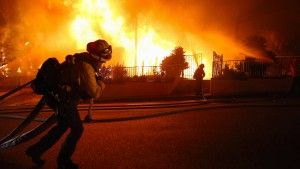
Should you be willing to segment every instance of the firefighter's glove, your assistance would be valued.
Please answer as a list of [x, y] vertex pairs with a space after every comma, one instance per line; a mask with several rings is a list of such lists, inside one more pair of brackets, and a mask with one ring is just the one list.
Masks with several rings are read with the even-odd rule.
[[102, 76], [94, 76], [96, 77], [96, 81], [100, 81], [98, 80], [102, 81], [103, 81], [103, 80]]
[[96, 81], [99, 87], [100, 85], [101, 89], [102, 90], [105, 88], [105, 84], [104, 84], [103, 80], [98, 80]]

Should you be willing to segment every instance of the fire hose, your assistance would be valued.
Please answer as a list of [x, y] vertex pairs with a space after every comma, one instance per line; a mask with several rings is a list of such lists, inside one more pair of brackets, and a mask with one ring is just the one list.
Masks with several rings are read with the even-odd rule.
[[56, 118], [54, 113], [52, 116], [51, 116], [44, 122], [35, 128], [21, 135], [17, 136], [16, 135], [26, 128], [34, 119], [40, 112], [46, 104], [45, 97], [44, 95], [40, 100], [39, 102], [32, 111], [21, 124], [17, 127], [9, 134], [0, 140], [0, 148], [6, 148], [20, 144], [29, 140], [33, 138], [41, 133], [53, 125], [56, 121]]
[[44, 95], [36, 106], [32, 111], [20, 125], [16, 128], [9, 134], [0, 140], [0, 144], [2, 144], [13, 137], [27, 127], [30, 123], [39, 113], [44, 106], [45, 104], [45, 98]]
[[53, 125], [56, 121], [56, 118], [54, 113], [52, 116], [51, 116], [44, 122], [35, 128], [23, 134], [16, 137], [5, 142], [0, 145], [0, 148], [6, 148], [18, 145], [19, 144], [23, 143], [35, 137], [43, 132]]
[[[20, 144], [25, 142], [33, 138], [49, 128], [50, 127], [56, 122], [56, 113], [51, 116], [44, 122], [35, 128], [21, 135], [15, 136], [27, 127], [35, 118], [40, 112], [46, 104], [46, 100], [45, 96], [43, 96], [35, 107], [31, 112], [18, 127], [17, 127], [10, 133], [6, 136], [4, 138], [0, 139], [0, 148], [6, 148]], [[0, 97], [0, 101], [20, 90], [32, 83], [33, 80], [28, 82], [21, 86], [20, 86], [13, 90], [8, 92]], [[92, 118], [92, 109], [93, 99], [90, 100], [90, 105], [87, 117], [86, 118], [86, 122], [90, 122]]]
[[25, 85], [20, 86], [13, 90], [9, 92], [8, 92], [5, 94], [1, 96], [0, 97], [0, 101], [13, 94], [18, 91], [22, 89], [28, 85], [32, 83], [32, 81], [30, 81], [24, 84]]
[[[56, 119], [54, 114], [50, 117], [44, 122], [37, 127], [28, 132], [21, 135], [17, 136], [16, 135], [26, 128], [34, 119], [40, 112], [42, 110], [46, 103], [45, 98], [45, 96], [43, 96], [35, 107], [22, 123], [6, 136], [0, 140], [0, 148], [5, 148], [17, 145], [22, 143], [38, 135], [47, 129], [56, 122]], [[0, 101], [20, 90], [27, 86], [27, 85], [31, 84], [32, 81], [30, 81], [25, 84], [1, 96], [0, 97]]]

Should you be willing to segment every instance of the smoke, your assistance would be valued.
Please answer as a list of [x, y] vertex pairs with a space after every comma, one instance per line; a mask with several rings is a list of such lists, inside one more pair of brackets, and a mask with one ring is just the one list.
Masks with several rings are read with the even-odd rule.
[[[57, 54], [62, 54], [62, 53], [71, 51], [71, 44], [69, 40], [70, 38], [67, 33], [70, 21], [68, 19], [70, 18], [68, 10], [64, 4], [57, 2], [55, 4], [45, 1], [19, 1], [15, 0], [9, 1], [3, 1], [1, 0], [1, 4], [0, 13], [3, 16], [5, 24], [2, 24], [3, 30], [5, 36], [0, 36], [0, 41], [7, 41], [13, 45], [20, 55], [25, 55], [29, 53], [24, 53], [24, 51], [29, 52], [33, 55], [38, 55], [42, 58], [49, 57], [53, 57]], [[28, 48], [32, 49], [29, 51]]]
[[[137, 0], [126, 1], [125, 7], [126, 11], [132, 11], [130, 15], [135, 15], [135, 13], [145, 13], [152, 16], [152, 21], [158, 30], [165, 30], [162, 36], [167, 39], [174, 37], [175, 44], [186, 45], [183, 47], [196, 48], [201, 49], [201, 46], [209, 47], [221, 53], [225, 53], [225, 56], [230, 57], [236, 53], [245, 52], [242, 45], [243, 40], [249, 36], [261, 36], [265, 38], [267, 42], [267, 46], [269, 50], [278, 51], [278, 44], [285, 41], [299, 33], [300, 27], [300, 19], [298, 12], [300, 9], [300, 2], [296, 0], [282, 1], [258, 0], [247, 1], [233, 0], [226, 1], [216, 0], [190, 0], [164, 1], [156, 0], [143, 4], [142, 7], [137, 9], [136, 6], [140, 6]], [[203, 41], [203, 43], [196, 44]], [[228, 51], [234, 51], [234, 53]], [[187, 37], [187, 35], [192, 37]], [[236, 51], [238, 49], [241, 51]]]
[[[114, 15], [124, 18], [124, 32], [134, 32], [136, 25], [150, 25], [160, 37], [162, 39], [176, 45], [181, 46], [190, 53], [203, 53], [210, 63], [212, 55], [212, 51], [223, 54], [226, 59], [239, 59], [247, 55], [254, 55], [259, 58], [265, 58], [264, 54], [257, 54], [246, 49], [242, 42], [249, 36], [261, 36], [265, 38], [267, 43], [267, 49], [275, 51], [279, 51], [283, 42], [299, 33], [300, 27], [300, 18], [298, 14], [300, 10], [300, 1], [296, 0], [283, 1], [257, 0], [248, 1], [232, 0], [225, 1], [221, 0], [149, 0], [145, 1], [135, 0], [107, 0]], [[48, 57], [57, 57], [61, 60], [68, 54], [84, 51], [85, 45], [79, 47], [70, 32], [71, 23], [79, 12], [77, 6], [82, 1], [78, 0], [50, 0], [46, 1], [26, 0], [0, 0], [0, 40], [4, 41], [8, 40], [16, 44], [16, 48], [23, 59], [29, 57], [39, 64]], [[98, 26], [93, 26], [98, 35], [114, 44], [116, 49], [121, 49], [116, 53], [120, 56], [125, 47], [120, 44], [110, 35], [105, 34], [105, 30], [101, 30]], [[25, 42], [29, 42], [29, 46], [24, 46]]]

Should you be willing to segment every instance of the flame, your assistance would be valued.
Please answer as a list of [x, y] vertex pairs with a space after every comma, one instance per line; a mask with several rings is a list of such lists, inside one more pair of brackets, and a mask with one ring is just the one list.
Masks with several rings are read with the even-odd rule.
[[[105, 39], [113, 46], [113, 59], [107, 64], [121, 64], [125, 66], [158, 66], [165, 57], [177, 46], [182, 46], [188, 55], [195, 53], [202, 53], [207, 61], [205, 68], [207, 71], [207, 77], [211, 76], [212, 51], [216, 51], [231, 59], [235, 59], [238, 57], [244, 57], [241, 53], [247, 55], [258, 55], [255, 53], [253, 54], [236, 45], [248, 34], [239, 37], [243, 34], [235, 28], [235, 21], [229, 13], [230, 22], [221, 17], [215, 24], [214, 18], [206, 17], [206, 11], [213, 11], [206, 4], [197, 5], [193, 2], [177, 1], [173, 3], [166, 1], [144, 1], [138, 4], [139, 1], [92, 0], [58, 0], [36, 1], [28, 0], [30, 1], [19, 1], [11, 6], [13, 10], [6, 10], [13, 21], [7, 28], [5, 27], [4, 40], [8, 38], [11, 32], [17, 32], [19, 36], [13, 36], [15, 37], [12, 41], [15, 46], [12, 56], [21, 58], [30, 57], [36, 58], [31, 60], [29, 65], [33, 64], [34, 70], [48, 57], [57, 57], [59, 61], [63, 61], [66, 55], [74, 52], [78, 52], [85, 49], [88, 42], [98, 39]], [[9, 68], [16, 68], [20, 65], [23, 73], [28, 71], [28, 64], [24, 64], [25, 58], [21, 65], [19, 59], [10, 64]], [[5, 58], [4, 52], [2, 45], [0, 49], [2, 62], [9, 60], [11, 58]], [[192, 63], [189, 61], [189, 65], [198, 65], [200, 62]], [[249, 26], [243, 24], [243, 28]], [[5, 71], [2, 67], [1, 71]]]
[[140, 24], [143, 20], [138, 16], [133, 30], [126, 30], [125, 19], [121, 16], [114, 15], [112, 8], [107, 0], [92, 1], [90, 0], [83, 0], [75, 6], [79, 10], [71, 27], [72, 36], [75, 40], [78, 48], [84, 48], [87, 42], [95, 40], [95, 37], [98, 37], [111, 40], [113, 47], [121, 47], [125, 49], [124, 56], [126, 66], [157, 66], [164, 58], [164, 57], [169, 55], [171, 50], [177, 45], [160, 38], [159, 34], [148, 24]]
[[[39, 59], [25, 60], [31, 63], [27, 65], [21, 64], [22, 72], [33, 71], [31, 66], [37, 67], [46, 57], [55, 56], [61, 61], [63, 60], [65, 55], [73, 52], [75, 47], [77, 51], [85, 51], [86, 44], [97, 39], [106, 39], [113, 48], [113, 59], [107, 63], [113, 65], [120, 64], [127, 66], [158, 66], [165, 57], [169, 55], [176, 46], [182, 46], [186, 52], [185, 55], [190, 55], [193, 53], [199, 53], [199, 47], [202, 53], [210, 53], [202, 50], [208, 47], [204, 45], [206, 41], [199, 41], [198, 36], [193, 33], [188, 33], [183, 30], [178, 36], [176, 31], [169, 32], [169, 27], [165, 29], [165, 25], [160, 23], [153, 22], [151, 15], [142, 12], [130, 13], [130, 17], [123, 15], [125, 13], [119, 14], [118, 7], [111, 5], [116, 2], [112, 0], [82, 0], [74, 1], [64, 0], [63, 3], [60, 1], [49, 1], [38, 4], [36, 10], [30, 10], [26, 16], [30, 16], [30, 23], [34, 24], [37, 28], [32, 30], [33, 35], [27, 37], [30, 42], [26, 39], [21, 44], [19, 55], [22, 57], [35, 57]], [[31, 11], [39, 11], [37, 13], [44, 13], [40, 16], [49, 16], [52, 22], [45, 21], [43, 17], [38, 17], [33, 20]], [[190, 69], [185, 72], [192, 72], [198, 66], [190, 66], [199, 64], [194, 60], [193, 64], [189, 59]], [[20, 65], [18, 59], [12, 66], [16, 67]], [[67, 15], [66, 19], [60, 19], [61, 14]], [[208, 70], [212, 69], [205, 65]], [[67, 36], [65, 32], [69, 33]]]
[[17, 72], [20, 73], [22, 72], [20, 67], [18, 67]]

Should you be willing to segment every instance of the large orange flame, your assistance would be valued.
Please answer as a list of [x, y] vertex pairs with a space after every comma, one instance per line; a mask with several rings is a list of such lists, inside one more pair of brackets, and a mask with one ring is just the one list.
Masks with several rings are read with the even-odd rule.
[[121, 16], [114, 16], [113, 9], [110, 5], [107, 0], [92, 1], [90, 0], [83, 0], [75, 6], [77, 7], [79, 12], [77, 14], [71, 28], [72, 35], [76, 42], [78, 48], [85, 46], [87, 42], [95, 40], [96, 37], [104, 38], [107, 37], [109, 42], [115, 47], [119, 46], [125, 49], [125, 53], [124, 54], [126, 59], [124, 64], [128, 66], [150, 66], [157, 65], [163, 58], [163, 57], [167, 56], [175, 45], [170, 42], [167, 42], [160, 38], [158, 34], [148, 25], [139, 25], [139, 18], [136, 19], [136, 25], [134, 30], [126, 31], [124, 23], [124, 18]]
[[[95, 1], [87, 0], [83, 0], [76, 5], [75, 6], [78, 11], [72, 24], [71, 29], [72, 37], [76, 42], [78, 48], [83, 48], [87, 42], [95, 40], [97, 37], [106, 39], [112, 44], [114, 49], [123, 48], [122, 56], [116, 56], [124, 58], [123, 60], [115, 61], [128, 66], [158, 66], [164, 58], [170, 54], [170, 53], [176, 46], [182, 44], [174, 44], [174, 43], [161, 38], [159, 34], [152, 27], [151, 23], [147, 22], [147, 18], [141, 14], [137, 14], [135, 21], [132, 25], [130, 30], [127, 29], [128, 25], [125, 25], [125, 18], [116, 15], [108, 0], [101, 0]], [[190, 66], [194, 69], [197, 66]], [[196, 63], [189, 63], [195, 65]], [[195, 70], [189, 70], [190, 72]], [[186, 52], [193, 53], [188, 51]]]

